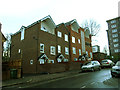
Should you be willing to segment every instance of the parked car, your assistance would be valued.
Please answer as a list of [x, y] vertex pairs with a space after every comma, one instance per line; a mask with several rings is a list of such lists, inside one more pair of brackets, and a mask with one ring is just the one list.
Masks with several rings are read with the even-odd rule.
[[111, 72], [112, 77], [118, 76], [119, 78], [120, 76], [120, 61], [119, 61], [115, 64], [116, 65], [112, 67]]
[[111, 67], [115, 64], [114, 63], [113, 61], [108, 59], [105, 59], [101, 61], [101, 67]]
[[94, 71], [98, 69], [99, 70], [101, 70], [100, 63], [97, 61], [90, 61], [84, 64], [83, 65], [81, 68], [82, 71], [88, 71], [86, 70]]

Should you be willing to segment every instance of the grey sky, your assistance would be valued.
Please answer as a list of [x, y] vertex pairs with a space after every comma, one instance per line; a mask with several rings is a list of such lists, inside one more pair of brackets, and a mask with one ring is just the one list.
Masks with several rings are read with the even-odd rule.
[[96, 43], [101, 46], [101, 51], [102, 51], [104, 46], [107, 45], [108, 45], [107, 36], [106, 29], [107, 31], [107, 25], [106, 20], [108, 20], [114, 18], [118, 16], [118, 1], [120, 0], [0, 0], [0, 21], [2, 24], [2, 31], [4, 34], [9, 33], [14, 33], [18, 31], [22, 25], [27, 26], [40, 19], [41, 19], [46, 16], [49, 15], [51, 16], [56, 25], [63, 22], [67, 22], [73, 19], [76, 19], [79, 24], [80, 25], [84, 20], [93, 19], [97, 21], [101, 26], [101, 31], [100, 31], [98, 36], [96, 37], [97, 41]]

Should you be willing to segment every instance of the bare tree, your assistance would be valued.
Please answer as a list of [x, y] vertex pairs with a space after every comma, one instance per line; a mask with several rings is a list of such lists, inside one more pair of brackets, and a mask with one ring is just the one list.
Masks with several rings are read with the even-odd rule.
[[85, 29], [86, 28], [88, 28], [90, 30], [91, 36], [96, 36], [100, 30], [100, 24], [96, 24], [98, 23], [94, 20], [92, 19], [88, 20], [90, 21], [86, 20], [81, 24], [81, 27]]
[[103, 49], [103, 51], [106, 55], [108, 51], [106, 44]]
[[11, 41], [11, 32], [10, 34], [6, 34], [5, 36], [6, 40], [4, 47], [4, 52], [5, 56], [4, 57], [8, 58], [6, 59], [10, 58], [10, 53]]

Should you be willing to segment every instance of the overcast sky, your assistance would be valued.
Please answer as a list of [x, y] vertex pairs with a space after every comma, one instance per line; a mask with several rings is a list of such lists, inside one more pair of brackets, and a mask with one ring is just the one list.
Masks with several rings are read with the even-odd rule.
[[2, 24], [2, 30], [3, 34], [12, 33], [14, 33], [18, 31], [22, 25], [27, 26], [38, 20], [39, 20], [48, 15], [50, 15], [55, 23], [56, 25], [63, 22], [67, 22], [73, 19], [76, 19], [79, 25], [85, 20], [93, 19], [98, 23], [101, 25], [101, 30], [96, 38], [97, 42], [93, 44], [97, 44], [101, 46], [101, 53], [103, 50], [104, 45], [108, 46], [108, 43], [106, 30], [108, 29], [107, 26], [106, 20], [108, 20], [114, 18], [118, 16], [118, 4], [119, 0], [0, 0], [0, 21]]

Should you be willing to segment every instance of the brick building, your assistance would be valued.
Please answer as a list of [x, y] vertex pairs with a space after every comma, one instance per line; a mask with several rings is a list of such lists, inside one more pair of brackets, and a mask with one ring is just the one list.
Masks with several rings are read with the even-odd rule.
[[[19, 31], [12, 35], [11, 54], [11, 61], [21, 60], [21, 67], [22, 71], [24, 74], [29, 73], [37, 73], [50, 72], [48, 73], [60, 72], [68, 70], [79, 69], [80, 67], [80, 60], [82, 63], [80, 56], [84, 56], [82, 55], [86, 53], [86, 49], [88, 52], [88, 56], [90, 57], [91, 47], [86, 46], [86, 41], [87, 42], [90, 43], [91, 43], [90, 37], [85, 34], [84, 29], [80, 28], [76, 21], [77, 20], [74, 20], [68, 23], [62, 23], [58, 25], [55, 25], [55, 24], [51, 17], [49, 15], [41, 19], [26, 27], [24, 26], [23, 25]], [[74, 62], [78, 62], [73, 64], [71, 64], [71, 63]]]
[[108, 30], [106, 30], [107, 32], [108, 37], [109, 51], [111, 57], [112, 55], [114, 62], [115, 62], [119, 60], [120, 58], [120, 17], [117, 17], [106, 21], [108, 25]]
[[91, 42], [91, 38], [89, 30], [85, 29], [85, 30], [79, 26], [79, 25], [76, 20], [75, 18], [74, 20], [67, 22], [66, 25], [70, 33], [70, 37], [69, 35], [70, 39], [70, 61], [71, 61], [70, 65], [71, 63], [70, 68], [73, 69], [71, 68], [76, 69], [81, 68], [79, 67], [81, 62], [82, 63], [86, 62], [86, 60], [91, 59], [92, 61], [92, 51]]

